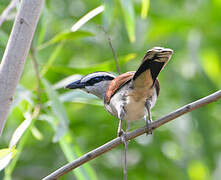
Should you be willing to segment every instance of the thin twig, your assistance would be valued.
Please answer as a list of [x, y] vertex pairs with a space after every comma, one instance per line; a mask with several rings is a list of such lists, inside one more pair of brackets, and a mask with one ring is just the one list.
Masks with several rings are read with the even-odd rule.
[[105, 27], [101, 26], [100, 27], [104, 32], [108, 40], [109, 45], [112, 51], [116, 66], [116, 71], [117, 69], [118, 74], [122, 74], [120, 72], [120, 69], [117, 57], [116, 53], [113, 47], [111, 39], [107, 32], [104, 28]]
[[38, 62], [36, 56], [36, 50], [33, 45], [32, 43], [30, 50], [30, 57], [31, 57], [34, 68], [36, 78], [37, 82], [37, 88], [36, 86], [37, 96], [37, 101], [33, 114], [32, 113], [33, 118], [37, 118], [39, 115], [42, 107], [41, 98], [41, 87], [40, 89], [41, 80], [40, 75]]
[[7, 7], [2, 13], [0, 17], [0, 27], [3, 23], [7, 18], [10, 13], [16, 6], [19, 0], [11, 0], [10, 4], [7, 6]]
[[[184, 106], [151, 123], [148, 127], [148, 128], [145, 126], [128, 133], [127, 132], [126, 139], [127, 141], [135, 138], [136, 137], [153, 130], [174, 119], [188, 112], [190, 112], [196, 109], [208, 104], [216, 101], [221, 98], [221, 90], [218, 91], [210, 95], [191, 103]], [[42, 179], [44, 180], [49, 180], [56, 179], [74, 169], [91, 160], [99, 156], [121, 144], [122, 144], [121, 138], [119, 137], [116, 138], [97, 148], [85, 154], [72, 162], [69, 163], [60, 168], [49, 175], [46, 177]]]
[[41, 106], [41, 90], [40, 86], [41, 80], [39, 71], [39, 67], [38, 62], [36, 58], [36, 51], [34, 47], [32, 45], [30, 51], [30, 56], [32, 60], [34, 68], [36, 78], [37, 82], [37, 88], [36, 86], [37, 96], [37, 100], [39, 105]]

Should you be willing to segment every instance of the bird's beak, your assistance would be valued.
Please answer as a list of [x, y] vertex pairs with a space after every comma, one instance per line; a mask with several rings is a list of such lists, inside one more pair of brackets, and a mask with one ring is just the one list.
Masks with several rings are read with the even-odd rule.
[[75, 81], [66, 86], [65, 88], [72, 89], [78, 89], [85, 88], [85, 83], [81, 82], [81, 80], [76, 80], [78, 81]]

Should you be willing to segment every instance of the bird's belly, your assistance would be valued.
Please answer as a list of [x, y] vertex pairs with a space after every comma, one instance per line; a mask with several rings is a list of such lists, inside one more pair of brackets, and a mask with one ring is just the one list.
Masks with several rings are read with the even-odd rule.
[[[145, 104], [147, 97], [144, 96], [144, 97], [137, 98], [135, 95], [135, 97], [132, 95], [128, 95], [128, 92], [127, 95], [118, 93], [119, 94], [115, 94], [111, 99], [109, 104], [105, 104], [105, 108], [108, 112], [117, 117], [120, 118], [120, 112], [121, 108], [123, 108], [125, 113], [123, 119], [129, 121], [139, 120], [143, 118], [144, 118], [145, 115], [147, 115], [147, 111], [145, 107]], [[157, 95], [155, 93], [152, 98], [151, 101], [151, 109], [155, 104]], [[122, 100], [122, 97], [126, 97], [124, 98]]]
[[124, 119], [129, 121], [138, 120], [143, 118], [145, 114], [145, 100], [147, 99], [138, 100], [140, 101], [135, 101], [132, 97], [128, 97], [127, 100], [127, 102], [124, 108], [125, 108], [125, 114], [126, 112]]

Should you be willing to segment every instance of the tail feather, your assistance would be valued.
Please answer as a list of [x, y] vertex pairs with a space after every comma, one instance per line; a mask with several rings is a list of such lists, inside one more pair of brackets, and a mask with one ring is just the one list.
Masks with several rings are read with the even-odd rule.
[[147, 51], [146, 55], [145, 55], [141, 64], [133, 77], [133, 79], [135, 86], [152, 86], [155, 82], [159, 74], [164, 67], [170, 59], [171, 56], [173, 52], [171, 49], [163, 48], [159, 47], [155, 47]]

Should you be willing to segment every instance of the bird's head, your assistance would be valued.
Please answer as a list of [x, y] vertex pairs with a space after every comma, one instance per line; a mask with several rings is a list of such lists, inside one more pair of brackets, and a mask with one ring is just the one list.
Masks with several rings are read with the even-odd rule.
[[104, 98], [106, 91], [107, 88], [110, 83], [115, 77], [113, 74], [106, 72], [95, 72], [84, 76], [82, 78], [75, 81], [67, 85], [66, 88], [71, 89], [80, 89], [92, 94], [93, 94], [102, 99]]

